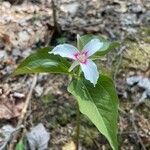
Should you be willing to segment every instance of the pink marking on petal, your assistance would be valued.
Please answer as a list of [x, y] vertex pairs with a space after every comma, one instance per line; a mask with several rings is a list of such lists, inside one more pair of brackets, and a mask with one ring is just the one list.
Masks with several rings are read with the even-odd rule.
[[76, 52], [78, 53], [74, 54], [76, 60], [81, 63], [84, 64], [86, 64], [88, 56], [87, 58], [87, 52]]

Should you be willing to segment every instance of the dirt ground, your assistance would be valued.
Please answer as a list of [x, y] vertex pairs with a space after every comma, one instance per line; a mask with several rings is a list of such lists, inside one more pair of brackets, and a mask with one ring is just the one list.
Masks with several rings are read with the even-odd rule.
[[[116, 40], [120, 42], [120, 46], [99, 61], [97, 63], [100, 69], [104, 69], [111, 73], [116, 85], [118, 94], [120, 101], [118, 124], [119, 129], [118, 133], [119, 149], [124, 150], [146, 150], [150, 149], [150, 123], [149, 125], [150, 116], [149, 112], [150, 106], [150, 29], [150, 0], [86, 0], [61, 0], [55, 2], [57, 17], [56, 17], [61, 33], [59, 34], [55, 32], [55, 28], [53, 22], [53, 12], [54, 8], [51, 3], [51, 0], [35, 0], [17, 1], [0, 1], [0, 128], [6, 125], [11, 125], [15, 128], [31, 87], [34, 75], [10, 76], [21, 61], [39, 48], [49, 45], [56, 45], [60, 43], [68, 42], [75, 43], [76, 38], [76, 34], [84, 35], [85, 34], [91, 34], [100, 35], [105, 37], [112, 41]], [[31, 99], [31, 103], [25, 119], [23, 123], [24, 127], [28, 130], [41, 122], [50, 134], [49, 149], [60, 150], [74, 150], [74, 145], [75, 129], [76, 125], [75, 120], [76, 116], [75, 107], [75, 99], [67, 92], [68, 78], [64, 75], [60, 75], [43, 73], [37, 75], [37, 80]], [[108, 142], [104, 138], [90, 122], [85, 116], [81, 116], [81, 124], [80, 146], [82, 150], [105, 150], [110, 149]], [[5, 140], [1, 135], [1, 129], [0, 130], [0, 146]]]

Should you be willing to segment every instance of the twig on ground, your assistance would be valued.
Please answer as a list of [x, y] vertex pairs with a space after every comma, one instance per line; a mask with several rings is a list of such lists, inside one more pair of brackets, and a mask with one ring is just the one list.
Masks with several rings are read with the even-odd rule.
[[[37, 75], [35, 75], [33, 79], [33, 81], [29, 92], [26, 99], [23, 110], [22, 111], [18, 122], [17, 127], [21, 126], [23, 124], [25, 116], [27, 112], [28, 106], [29, 106], [33, 91], [37, 81]], [[20, 134], [21, 130], [18, 130], [13, 136], [10, 142], [10, 144], [8, 148], [8, 150], [13, 150], [17, 142], [17, 140]]]
[[107, 28], [105, 28], [105, 30], [109, 35], [112, 39], [115, 39], [116, 37], [114, 33], [113, 33], [111, 29]]
[[145, 150], [146, 150], [146, 149], [142, 140], [138, 132], [137, 125], [136, 127], [135, 120], [135, 114], [134, 109], [131, 114], [131, 119], [130, 119], [132, 123], [132, 125], [135, 131], [135, 135], [136, 134], [141, 146], [142, 146], [142, 149]]
[[138, 132], [138, 131], [135, 121], [135, 112], [136, 108], [142, 103], [137, 103], [131, 111], [131, 115], [127, 113], [123, 110], [120, 108], [119, 109], [120, 112], [128, 117], [129, 117], [129, 118], [132, 123], [133, 129], [134, 127], [134, 132], [136, 135], [139, 141], [141, 146], [142, 146], [142, 150], [146, 150], [146, 149], [142, 140]]
[[55, 29], [58, 34], [61, 34], [61, 31], [59, 25], [57, 21], [57, 17], [56, 10], [57, 8], [55, 4], [54, 0], [51, 0], [53, 13], [53, 20]]
[[123, 56], [123, 52], [126, 48], [126, 46], [122, 46], [116, 56], [115, 60], [116, 60], [118, 56], [118, 62], [117, 62], [115, 70], [113, 74], [114, 81], [116, 82], [116, 77], [118, 73], [118, 71], [120, 68], [120, 67], [122, 60]]
[[126, 46], [122, 46], [118, 52], [117, 55], [121, 55], [126, 48]]
[[[100, 147], [99, 143], [96, 143], [98, 142], [94, 139], [93, 138], [89, 132], [86, 132], [86, 133], [90, 138], [93, 142], [96, 147], [98, 148], [96, 149], [100, 149]], [[86, 131], [88, 131], [87, 129]]]

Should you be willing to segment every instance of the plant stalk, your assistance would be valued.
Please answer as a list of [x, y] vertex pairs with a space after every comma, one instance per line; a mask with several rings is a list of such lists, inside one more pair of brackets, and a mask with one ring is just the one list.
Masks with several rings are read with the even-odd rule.
[[76, 123], [77, 126], [76, 131], [76, 150], [79, 150], [79, 142], [80, 128], [80, 114], [79, 105], [77, 101], [77, 110]]

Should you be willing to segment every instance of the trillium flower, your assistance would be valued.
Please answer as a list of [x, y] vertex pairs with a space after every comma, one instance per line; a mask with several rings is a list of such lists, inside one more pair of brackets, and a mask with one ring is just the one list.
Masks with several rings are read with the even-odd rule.
[[68, 44], [61, 44], [57, 46], [51, 51], [50, 50], [49, 54], [60, 55], [61, 57], [65, 57], [76, 61], [72, 64], [72, 65], [70, 69], [71, 71], [74, 68], [78, 65], [80, 65], [81, 69], [83, 72], [84, 73], [84, 77], [92, 83], [95, 85], [93, 86], [95, 86], [99, 77], [99, 72], [98, 72], [96, 64], [89, 58], [91, 56], [102, 48], [103, 44], [99, 39], [94, 38], [85, 45], [82, 50], [78, 50], [77, 48], [72, 45]]

